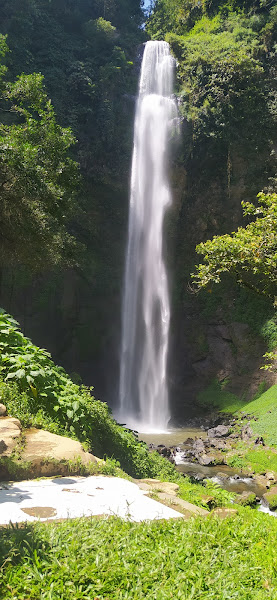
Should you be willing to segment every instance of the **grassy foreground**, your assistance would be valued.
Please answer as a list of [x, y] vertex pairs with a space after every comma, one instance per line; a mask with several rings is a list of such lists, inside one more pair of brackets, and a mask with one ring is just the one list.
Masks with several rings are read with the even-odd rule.
[[277, 519], [243, 508], [243, 513], [238, 517], [221, 520], [211, 517], [204, 519], [198, 518], [187, 521], [160, 521], [138, 524], [122, 521], [116, 518], [104, 519], [84, 519], [54, 524], [27, 525], [22, 528], [4, 529], [0, 532], [2, 540], [0, 554], [2, 564], [0, 584], [0, 600], [132, 600], [167, 600], [171, 599], [192, 600], [261, 600], [277, 598]]

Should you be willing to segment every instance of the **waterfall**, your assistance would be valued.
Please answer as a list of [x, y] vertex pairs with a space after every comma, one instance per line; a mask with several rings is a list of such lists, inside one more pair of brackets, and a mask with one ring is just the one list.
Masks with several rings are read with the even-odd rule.
[[177, 114], [176, 102], [172, 95], [175, 60], [170, 54], [169, 45], [163, 41], [151, 41], [146, 43], [142, 62], [138, 97], [136, 109], [130, 197], [128, 240], [122, 313], [122, 333], [118, 419], [141, 431], [152, 431], [165, 430], [170, 417], [168, 402], [167, 365], [170, 310], [167, 275], [163, 257], [163, 246], [162, 242], [164, 214], [171, 202], [171, 198], [167, 174], [167, 159], [170, 136]]

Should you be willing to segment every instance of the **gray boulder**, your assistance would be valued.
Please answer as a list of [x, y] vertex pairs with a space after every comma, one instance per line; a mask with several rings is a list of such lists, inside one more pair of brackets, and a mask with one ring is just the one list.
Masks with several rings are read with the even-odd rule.
[[225, 425], [219, 425], [215, 427], [208, 430], [208, 437], [210, 438], [221, 437], [227, 437], [230, 431], [230, 427]]

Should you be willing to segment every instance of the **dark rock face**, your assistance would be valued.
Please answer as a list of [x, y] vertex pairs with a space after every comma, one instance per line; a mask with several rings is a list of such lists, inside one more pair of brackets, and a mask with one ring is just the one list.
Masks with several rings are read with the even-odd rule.
[[153, 449], [154, 449], [161, 455], [166, 458], [173, 464], [175, 463], [174, 457], [176, 454], [176, 449], [174, 448], [169, 448], [161, 444], [159, 445], [155, 448], [155, 446], [151, 444], [152, 448]]
[[265, 446], [265, 443], [263, 437], [260, 436], [255, 439], [255, 443], [256, 445], [260, 445]]

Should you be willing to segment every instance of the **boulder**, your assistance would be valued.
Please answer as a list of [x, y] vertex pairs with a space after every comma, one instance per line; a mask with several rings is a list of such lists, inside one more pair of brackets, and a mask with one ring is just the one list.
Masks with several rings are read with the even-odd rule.
[[201, 439], [203, 438], [199, 438], [195, 440], [193, 444], [193, 450], [196, 454], [200, 454], [204, 452], [205, 452], [205, 445], [203, 440]]
[[277, 482], [277, 477], [275, 473], [271, 472], [267, 472], [265, 476], [267, 480], [271, 483], [271, 485]]
[[236, 504], [239, 504], [243, 506], [254, 506], [256, 503], [256, 495], [254, 492], [246, 491], [245, 491], [240, 494], [237, 497], [235, 501]]
[[183, 445], [185, 446], [189, 446], [193, 445], [194, 440], [192, 439], [194, 438], [189, 437], [188, 439], [187, 437], [185, 441], [184, 439]]
[[174, 457], [176, 453], [175, 449], [169, 448], [163, 445], [159, 445], [158, 447], [157, 445], [157, 452], [161, 455], [166, 458], [171, 462], [174, 463]]
[[210, 445], [212, 447], [218, 450], [225, 450], [229, 449], [229, 443], [228, 445], [225, 439], [215, 438], [211, 438]]
[[214, 456], [213, 455], [205, 454], [205, 453], [200, 456], [199, 455], [198, 461], [200, 465], [205, 466], [211, 465], [215, 464], [216, 460]]
[[255, 442], [253, 442], [257, 445], [260, 445], [265, 446], [265, 443], [263, 437], [259, 436], [255, 439]]
[[7, 457], [11, 455], [21, 435], [21, 424], [19, 420], [15, 418], [11, 417], [2, 417], [0, 420], [0, 458]]
[[249, 424], [247, 424], [242, 428], [241, 433], [242, 440], [247, 442], [248, 441], [250, 440], [253, 435], [253, 432]]
[[277, 486], [273, 486], [270, 490], [263, 495], [263, 499], [270, 510], [276, 510], [277, 508]]
[[64, 474], [69, 471], [66, 461], [71, 461], [87, 467], [90, 463], [95, 463], [99, 460], [88, 452], [85, 452], [80, 442], [42, 430], [34, 429], [30, 429], [25, 431], [26, 439], [26, 444], [23, 450], [21, 457], [24, 461], [31, 463], [30, 470], [32, 476], [60, 474]]
[[230, 431], [230, 427], [229, 427], [225, 425], [219, 425], [215, 427], [208, 430], [208, 437], [210, 438], [221, 437], [227, 437]]
[[0, 417], [6, 416], [7, 412], [6, 407], [4, 404], [0, 403]]

